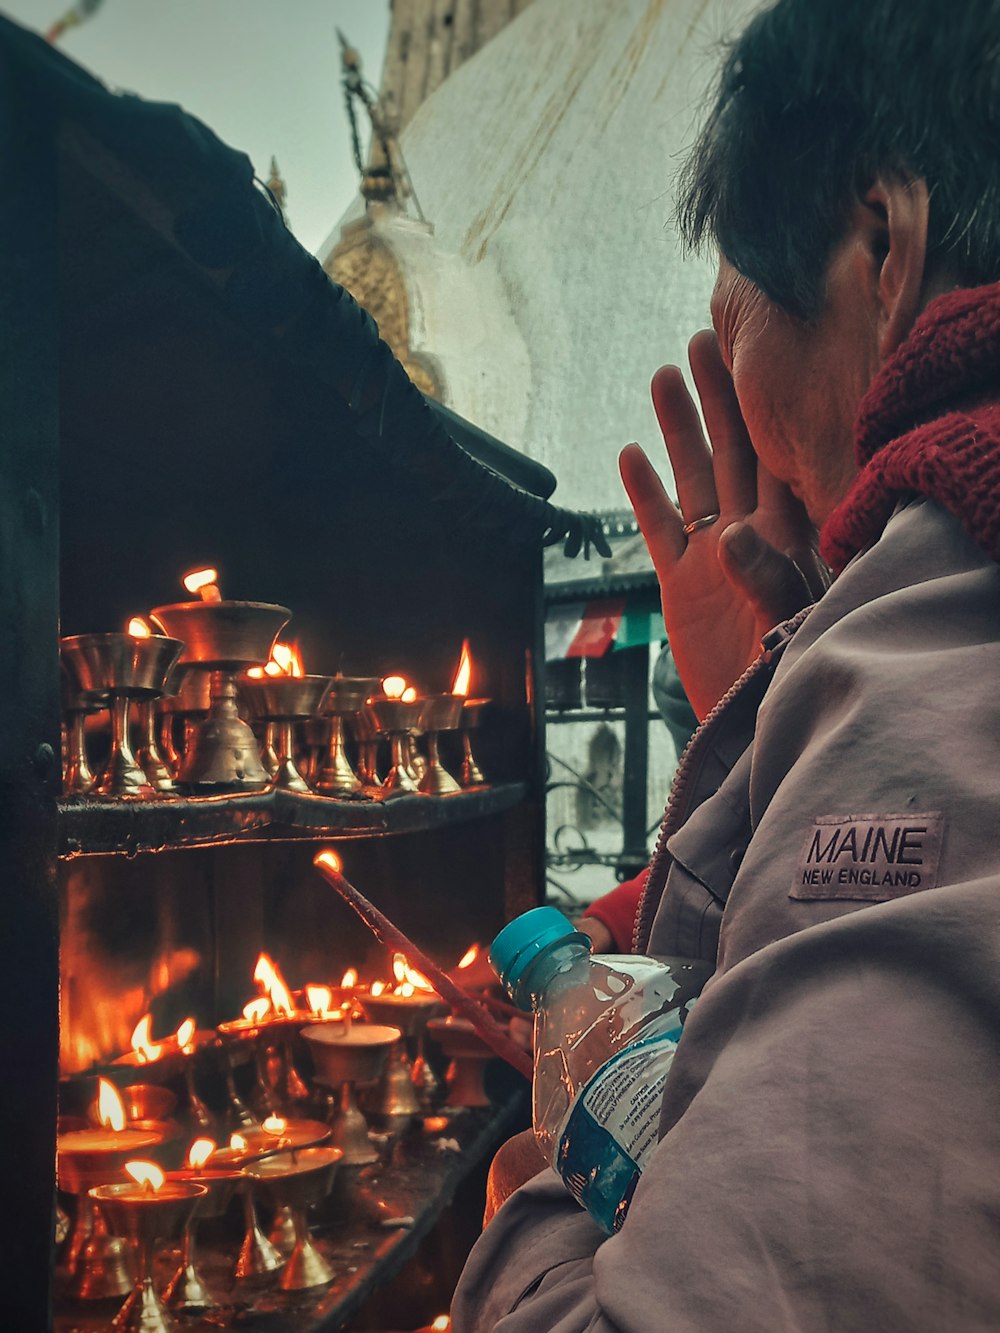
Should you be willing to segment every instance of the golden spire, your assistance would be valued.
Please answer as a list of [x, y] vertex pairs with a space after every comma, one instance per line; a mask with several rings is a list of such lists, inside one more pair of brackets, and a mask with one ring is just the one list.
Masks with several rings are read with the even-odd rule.
[[270, 174], [266, 184], [287, 223], [286, 205], [287, 189], [286, 184], [281, 176], [276, 157], [272, 156], [270, 164]]

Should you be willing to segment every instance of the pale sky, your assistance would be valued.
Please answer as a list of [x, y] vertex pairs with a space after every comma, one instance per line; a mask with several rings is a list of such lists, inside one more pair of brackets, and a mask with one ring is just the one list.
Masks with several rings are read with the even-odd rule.
[[[221, 139], [250, 156], [261, 179], [267, 179], [272, 154], [276, 156], [287, 187], [287, 214], [292, 229], [305, 248], [316, 251], [355, 197], [358, 183], [340, 80], [338, 26], [362, 55], [365, 78], [375, 86], [379, 84], [389, 17], [389, 0], [106, 0], [92, 19], [63, 33], [58, 48], [106, 83], [152, 100], [176, 102], [209, 125]], [[42, 33], [70, 8], [73, 0], [0, 0], [0, 13]]]

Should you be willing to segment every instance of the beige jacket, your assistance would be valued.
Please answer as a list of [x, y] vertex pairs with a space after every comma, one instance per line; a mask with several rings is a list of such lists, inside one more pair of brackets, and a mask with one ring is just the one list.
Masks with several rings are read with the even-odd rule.
[[548, 1171], [507, 1201], [474, 1249], [454, 1300], [455, 1333], [648, 1333], [801, 1330], [960, 1330], [1000, 1328], [1000, 571], [933, 502], [919, 499], [897, 511], [879, 541], [851, 564], [786, 646], [759, 710], [751, 746], [734, 755], [742, 722], [738, 697], [717, 720], [686, 798], [691, 812], [666, 848], [651, 892], [661, 892], [647, 944], [652, 953], [711, 955], [718, 939], [718, 969], [688, 1021], [665, 1092], [659, 1146], [637, 1189], [623, 1231], [606, 1240]]

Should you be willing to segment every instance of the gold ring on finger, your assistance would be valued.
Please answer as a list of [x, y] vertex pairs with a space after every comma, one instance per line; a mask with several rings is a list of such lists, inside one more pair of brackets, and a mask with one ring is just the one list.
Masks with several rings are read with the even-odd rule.
[[698, 518], [684, 525], [683, 530], [686, 537], [703, 528], [710, 526], [716, 522], [721, 516], [719, 512], [715, 512]]

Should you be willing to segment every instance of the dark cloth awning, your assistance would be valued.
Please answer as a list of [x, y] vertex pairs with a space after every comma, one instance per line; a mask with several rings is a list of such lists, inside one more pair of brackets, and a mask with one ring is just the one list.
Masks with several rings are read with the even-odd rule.
[[[122, 382], [141, 381], [143, 367], [130, 361], [129, 342], [142, 319], [171, 326], [155, 350], [162, 382], [184, 383], [179, 364], [197, 354], [200, 336], [206, 349], [195, 422], [190, 405], [162, 400], [148, 414], [171, 417], [172, 438], [207, 452], [204, 422], [232, 420], [234, 402], [254, 403], [261, 367], [284, 365], [301, 398], [311, 401], [311, 429], [290, 464], [322, 481], [344, 463], [387, 477], [416, 504], [430, 507], [449, 525], [467, 528], [475, 541], [564, 543], [568, 554], [605, 545], [597, 519], [549, 504], [546, 471], [470, 426], [428, 405], [379, 336], [374, 321], [291, 235], [269, 195], [255, 183], [252, 163], [180, 108], [113, 92], [35, 35], [0, 17], [0, 76], [24, 111], [23, 124], [40, 153], [58, 153], [61, 176], [75, 181], [72, 204], [62, 209], [63, 254], [71, 257], [61, 283], [74, 296], [77, 318], [93, 320], [93, 360], [74, 385], [78, 420], [100, 415], [89, 409], [85, 380], [99, 375], [100, 365]], [[209, 332], [221, 323], [245, 352], [241, 370], [234, 362], [211, 377], [207, 370], [218, 342]], [[102, 453], [100, 465], [113, 465], [117, 431], [95, 431], [87, 447]], [[180, 336], [171, 303], [187, 300], [187, 339]], [[181, 268], [190, 290], [180, 296], [161, 278]], [[119, 338], [102, 353], [97, 343], [116, 317]], [[254, 413], [247, 406], [241, 428], [252, 438]], [[463, 429], [482, 460], [462, 448]], [[65, 232], [80, 229], [79, 247]]]

